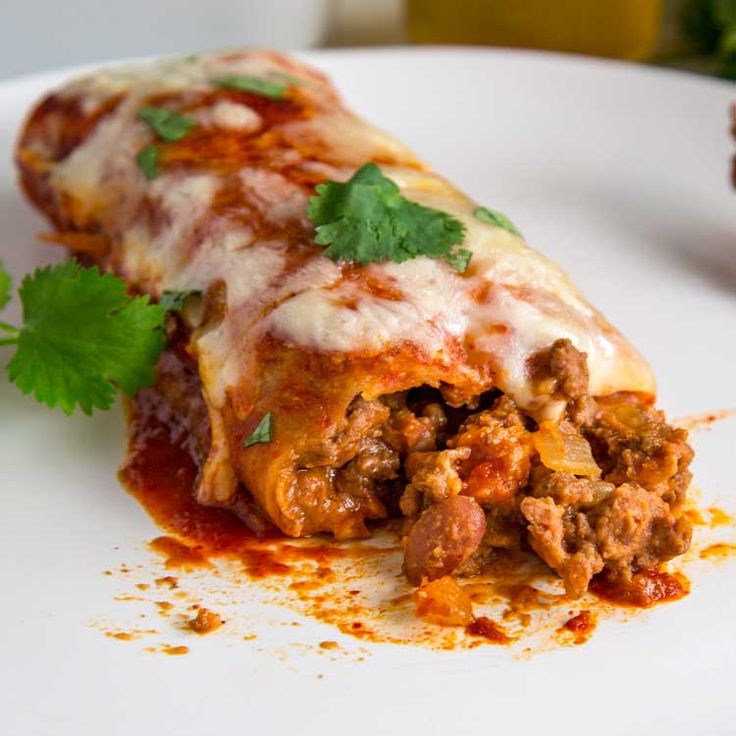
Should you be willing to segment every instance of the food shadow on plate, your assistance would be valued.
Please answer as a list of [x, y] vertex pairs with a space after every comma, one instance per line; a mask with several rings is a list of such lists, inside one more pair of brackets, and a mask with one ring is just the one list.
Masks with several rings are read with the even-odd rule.
[[[40, 233], [52, 231], [52, 226], [34, 212], [19, 190], [0, 187], [0, 221], [3, 225], [3, 237], [0, 243], [0, 257], [3, 261], [7, 270], [11, 272], [17, 285], [20, 276], [38, 266], [55, 262], [65, 259], [67, 252], [62, 247], [45, 243], [37, 237]], [[15, 311], [12, 304], [7, 308], [14, 317]]]
[[709, 230], [702, 226], [695, 226], [691, 232], [674, 231], [670, 242], [675, 253], [688, 270], [698, 273], [729, 294], [736, 295], [736, 232], [730, 232], [720, 229]]
[[[621, 211], [625, 208], [629, 215], [626, 220], [632, 228], [637, 227], [650, 246], [664, 251], [676, 261], [684, 270], [701, 278], [721, 291], [732, 295], [736, 294], [736, 228], [729, 229], [723, 218], [717, 218], [710, 212], [698, 212], [695, 204], [693, 214], [686, 229], [682, 227], [682, 218], [673, 220], [658, 215], [656, 219], [652, 218], [649, 202], [633, 198], [620, 202]], [[611, 191], [604, 201], [615, 212], [618, 208], [616, 198], [623, 196], [620, 191]], [[631, 219], [631, 212], [639, 213]], [[662, 212], [661, 206], [657, 211]]]
[[[32, 438], [36, 438], [38, 454], [49, 464], [57, 463], [66, 464], [71, 459], [93, 458], [92, 467], [116, 469], [121, 462], [125, 440], [123, 412], [118, 401], [111, 411], [95, 413], [91, 416], [87, 416], [78, 411], [72, 416], [67, 416], [59, 410], [52, 411], [29, 396], [23, 395], [18, 388], [3, 376], [0, 382], [0, 410], [3, 418], [0, 439], [7, 435], [6, 450], [12, 454], [13, 437], [22, 438], [27, 442]], [[3, 370], [12, 356], [11, 348], [1, 348], [0, 353], [0, 366]]]
[[[736, 225], [733, 220], [727, 221], [721, 214], [717, 204], [707, 207], [699, 206], [699, 200], [688, 199], [685, 192], [664, 187], [652, 192], [651, 198], [640, 198], [641, 188], [629, 189], [577, 172], [574, 177], [566, 181], [552, 174], [535, 174], [533, 184], [535, 190], [553, 193], [557, 212], [568, 212], [573, 218], [582, 206], [589, 217], [593, 213], [597, 222], [611, 222], [611, 232], [624, 232], [618, 243], [623, 248], [640, 248], [643, 241], [648, 248], [660, 250], [681, 269], [702, 279], [722, 292], [732, 295], [736, 294]], [[669, 218], [665, 214], [674, 207], [680, 211], [677, 217]], [[734, 206], [736, 208], [736, 192], [733, 192]], [[724, 174], [724, 188], [729, 185]]]

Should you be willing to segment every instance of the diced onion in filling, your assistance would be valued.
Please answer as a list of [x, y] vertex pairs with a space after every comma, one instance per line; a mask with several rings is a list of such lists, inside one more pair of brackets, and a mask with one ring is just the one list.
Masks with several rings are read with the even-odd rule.
[[533, 434], [533, 442], [543, 464], [548, 468], [554, 471], [568, 473], [581, 476], [599, 476], [601, 472], [593, 457], [590, 445], [585, 438], [576, 431], [557, 424], [551, 421], [543, 421], [539, 426], [539, 430]]
[[614, 484], [602, 481], [596, 480], [590, 482], [590, 487], [591, 495], [590, 500], [587, 506], [592, 507], [597, 505], [603, 501], [612, 494], [616, 487]]
[[474, 617], [470, 598], [460, 585], [450, 576], [444, 576], [436, 580], [422, 585], [415, 593], [416, 612], [419, 617], [429, 622], [444, 626], [465, 626], [472, 622]]
[[631, 431], [636, 432], [641, 432], [648, 423], [646, 415], [642, 412], [640, 408], [632, 404], [624, 403], [612, 407], [607, 410], [606, 414], [609, 418], [613, 418], [622, 425]]

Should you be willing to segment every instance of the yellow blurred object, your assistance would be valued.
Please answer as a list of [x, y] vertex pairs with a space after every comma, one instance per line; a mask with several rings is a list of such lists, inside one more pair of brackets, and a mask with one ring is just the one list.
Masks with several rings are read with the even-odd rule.
[[407, 18], [411, 41], [434, 44], [474, 44], [544, 49], [623, 59], [642, 60], [650, 57], [656, 45], [662, 0], [407, 0]]

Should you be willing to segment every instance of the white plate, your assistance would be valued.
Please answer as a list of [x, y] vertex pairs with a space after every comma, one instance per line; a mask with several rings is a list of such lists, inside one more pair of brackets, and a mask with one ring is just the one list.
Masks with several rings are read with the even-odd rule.
[[[4, 380], [0, 384], [0, 462], [2, 505], [0, 515], [0, 734], [299, 733], [466, 733], [537, 730], [608, 733], [734, 733], [736, 725], [733, 673], [736, 662], [736, 567], [730, 562], [692, 567], [693, 591], [685, 600], [635, 615], [629, 622], [606, 621], [585, 647], [555, 649], [524, 660], [503, 648], [442, 652], [391, 645], [359, 644], [306, 617], [294, 628], [295, 613], [261, 603], [255, 584], [247, 587], [239, 613], [249, 629], [196, 638], [155, 617], [147, 606], [112, 600], [132, 587], [119, 567], [154, 565], [144, 543], [157, 531], [136, 502], [121, 490], [114, 475], [125, 445], [121, 411], [69, 419], [22, 396]], [[562, 264], [588, 295], [643, 351], [658, 372], [662, 405], [672, 417], [736, 406], [736, 195], [729, 186], [728, 108], [735, 90], [725, 83], [615, 63], [525, 53], [457, 49], [323, 52], [307, 56], [329, 74], [356, 110], [410, 143], [423, 157], [479, 200], [510, 214], [531, 243]], [[32, 235], [46, 227], [17, 192], [9, 156], [23, 114], [36, 97], [67, 74], [55, 73], [0, 84], [0, 149], [5, 159], [0, 175], [0, 253], [16, 276], [59, 255], [57, 249], [35, 243]], [[733, 508], [736, 498], [731, 462], [736, 446], [736, 420], [726, 420], [696, 435], [696, 484], [706, 499]], [[145, 652], [146, 639], [124, 643], [102, 634], [144, 611], [168, 643], [190, 645], [188, 656], [170, 657]], [[327, 638], [342, 642], [341, 655], [326, 657], [314, 644]]]

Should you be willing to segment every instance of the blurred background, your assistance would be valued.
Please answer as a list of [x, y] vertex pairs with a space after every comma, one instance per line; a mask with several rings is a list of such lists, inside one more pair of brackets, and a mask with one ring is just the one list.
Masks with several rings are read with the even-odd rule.
[[199, 0], [128, 0], [111, 4], [96, 0], [3, 0], [0, 30], [0, 77], [123, 57], [197, 51], [249, 44], [286, 49], [397, 44], [465, 44], [545, 49], [673, 66], [732, 79], [736, 78], [736, 0]]

